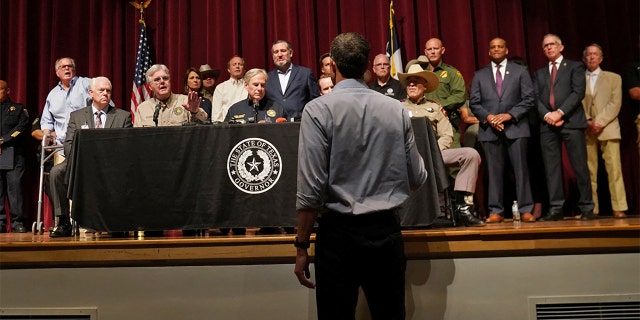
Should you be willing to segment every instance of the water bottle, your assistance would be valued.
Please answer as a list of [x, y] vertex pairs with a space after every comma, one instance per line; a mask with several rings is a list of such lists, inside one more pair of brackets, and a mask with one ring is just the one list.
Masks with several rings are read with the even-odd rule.
[[513, 201], [512, 207], [513, 221], [514, 223], [518, 223], [521, 221], [520, 217], [520, 213], [518, 208], [518, 204], [517, 201]]

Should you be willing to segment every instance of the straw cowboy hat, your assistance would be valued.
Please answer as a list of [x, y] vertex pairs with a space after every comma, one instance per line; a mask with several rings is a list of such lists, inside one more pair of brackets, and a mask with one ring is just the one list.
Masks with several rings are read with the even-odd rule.
[[435, 73], [431, 72], [432, 71], [425, 70], [418, 64], [413, 64], [408, 67], [407, 73], [398, 73], [399, 80], [403, 86], [407, 87], [407, 79], [410, 77], [419, 77], [425, 79], [428, 83], [425, 85], [427, 93], [436, 90], [439, 84], [439, 80]]
[[412, 64], [418, 64], [423, 67], [423, 70], [429, 63], [428, 59], [425, 55], [421, 55], [416, 59], [411, 60], [406, 64], [405, 69], [408, 70]]
[[216, 69], [212, 69], [208, 64], [205, 64], [200, 66], [199, 71], [201, 75], [202, 79], [204, 79], [210, 76], [211, 77], [215, 79], [217, 79], [220, 73], [220, 70]]

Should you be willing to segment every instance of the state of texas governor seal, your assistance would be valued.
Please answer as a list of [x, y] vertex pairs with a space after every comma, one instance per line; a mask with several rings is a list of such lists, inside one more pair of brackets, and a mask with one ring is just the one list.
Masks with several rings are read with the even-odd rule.
[[258, 138], [248, 138], [237, 143], [229, 154], [227, 162], [227, 168], [230, 180], [240, 190], [246, 193], [253, 194], [257, 194], [265, 192], [272, 188], [277, 182], [281, 174], [282, 163], [280, 155], [277, 149], [268, 141]]

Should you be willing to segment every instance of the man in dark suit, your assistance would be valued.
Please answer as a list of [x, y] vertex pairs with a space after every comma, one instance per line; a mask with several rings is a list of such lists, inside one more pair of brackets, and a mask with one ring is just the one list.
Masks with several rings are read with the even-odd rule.
[[267, 98], [283, 106], [289, 118], [299, 119], [306, 103], [320, 95], [317, 83], [312, 71], [308, 68], [296, 65], [292, 63], [291, 59], [293, 55], [293, 51], [289, 42], [284, 40], [278, 40], [273, 43], [271, 51], [274, 63], [276, 68], [270, 71], [268, 75], [266, 94]]
[[478, 139], [482, 144], [485, 153], [489, 176], [489, 194], [488, 201], [490, 216], [486, 219], [487, 223], [503, 222], [504, 218], [504, 209], [503, 189], [505, 161], [505, 150], [508, 155], [513, 168], [516, 182], [517, 199], [522, 220], [526, 222], [535, 222], [535, 217], [531, 214], [533, 204], [527, 160], [527, 145], [530, 134], [527, 115], [529, 109], [533, 106], [535, 101], [532, 82], [526, 68], [520, 65], [508, 62], [506, 58], [508, 51], [506, 40], [499, 38], [493, 38], [489, 44], [489, 55], [492, 61], [488, 66], [476, 72], [472, 81], [470, 97], [470, 108], [480, 121]]
[[581, 102], [585, 94], [586, 85], [584, 65], [580, 62], [566, 59], [562, 56], [563, 45], [560, 38], [553, 34], [548, 34], [543, 37], [542, 47], [545, 55], [549, 61], [548, 65], [537, 70], [535, 74], [534, 87], [537, 99], [537, 108], [539, 117], [544, 120], [540, 127], [540, 138], [546, 175], [549, 198], [549, 212], [539, 221], [559, 220], [563, 218], [562, 210], [564, 203], [562, 169], [562, 144], [564, 141], [571, 164], [576, 176], [579, 194], [578, 207], [582, 213], [581, 220], [595, 220], [591, 186], [587, 164], [586, 145], [584, 133], [587, 127], [587, 123], [583, 107]]
[[[70, 154], [75, 132], [79, 129], [120, 128], [132, 127], [132, 120], [131, 113], [114, 107], [110, 106], [112, 85], [108, 78], [104, 77], [91, 78], [89, 93], [92, 98], [92, 105], [75, 111], [70, 114], [64, 145], [64, 151], [67, 158]], [[52, 191], [55, 213], [58, 218], [58, 223], [54, 230], [51, 232], [50, 237], [68, 237], [72, 235], [72, 227], [70, 221], [70, 215], [69, 200], [67, 196], [68, 185], [65, 181], [67, 163], [66, 160], [51, 169], [49, 177], [52, 184]]]

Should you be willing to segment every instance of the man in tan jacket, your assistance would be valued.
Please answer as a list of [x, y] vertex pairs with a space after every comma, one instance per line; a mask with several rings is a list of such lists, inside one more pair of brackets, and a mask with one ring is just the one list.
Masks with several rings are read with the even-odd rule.
[[599, 210], [597, 192], [598, 150], [602, 153], [608, 177], [608, 184], [611, 196], [611, 202], [614, 218], [626, 218], [624, 211], [628, 210], [621, 168], [620, 151], [620, 142], [621, 136], [618, 116], [621, 106], [621, 78], [618, 74], [601, 70], [600, 65], [603, 60], [602, 48], [596, 44], [590, 44], [583, 52], [583, 60], [586, 66], [586, 93], [582, 101], [588, 125], [586, 136], [588, 163], [592, 187], [592, 195], [595, 206], [593, 214], [598, 214]]

